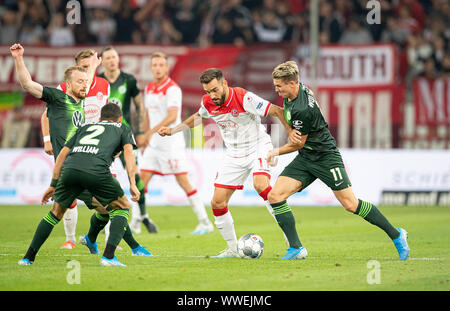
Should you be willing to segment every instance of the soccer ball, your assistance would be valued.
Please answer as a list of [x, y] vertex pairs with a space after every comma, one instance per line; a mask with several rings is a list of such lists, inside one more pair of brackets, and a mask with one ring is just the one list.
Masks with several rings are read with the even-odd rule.
[[238, 249], [238, 253], [241, 258], [258, 258], [262, 256], [264, 249], [264, 243], [261, 237], [257, 235], [252, 233], [249, 233], [244, 235], [239, 239], [237, 247]]

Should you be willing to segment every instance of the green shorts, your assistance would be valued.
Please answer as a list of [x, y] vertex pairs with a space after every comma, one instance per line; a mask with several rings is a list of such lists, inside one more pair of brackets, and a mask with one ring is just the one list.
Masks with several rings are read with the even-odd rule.
[[304, 189], [318, 178], [333, 190], [341, 190], [352, 186], [343, 163], [342, 158], [339, 152], [334, 152], [332, 153], [326, 153], [317, 160], [313, 161], [305, 158], [298, 154], [291, 163], [286, 166], [280, 175], [292, 178], [302, 182], [302, 187], [300, 191]]
[[92, 197], [94, 197], [104, 206], [105, 206], [123, 196], [124, 193], [118, 181], [110, 174], [99, 176], [90, 174], [80, 170], [65, 168], [62, 172], [57, 184], [55, 192], [53, 196], [55, 202], [57, 202], [64, 207], [69, 207], [76, 198], [83, 200], [90, 209], [94, 208], [92, 205]]

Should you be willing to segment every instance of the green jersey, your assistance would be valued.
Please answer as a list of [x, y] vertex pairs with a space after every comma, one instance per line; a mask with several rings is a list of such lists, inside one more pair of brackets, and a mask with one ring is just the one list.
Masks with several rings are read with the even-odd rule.
[[310, 160], [317, 160], [325, 153], [335, 152], [338, 151], [334, 137], [331, 134], [329, 130], [328, 125], [323, 116], [312, 91], [300, 82], [300, 85], [298, 95], [294, 100], [290, 101], [284, 98], [284, 113], [287, 123], [304, 135], [308, 135], [307, 139], [303, 148], [298, 151], [300, 155]]
[[64, 145], [71, 150], [64, 164], [64, 168], [71, 168], [90, 173], [90, 174], [100, 176], [104, 174], [110, 174], [110, 166], [116, 155], [123, 150], [123, 145], [130, 144], [136, 149], [136, 144], [130, 127], [120, 123], [105, 121], [94, 123], [89, 123], [80, 127], [69, 141]]
[[[137, 81], [135, 77], [122, 71], [116, 80], [117, 81], [112, 82], [108, 81], [110, 84], [110, 96], [107, 102], [117, 104], [122, 109], [123, 115], [123, 123], [131, 127], [131, 114], [130, 110], [131, 104], [131, 99], [138, 95], [140, 91], [137, 85]], [[103, 72], [100, 76], [105, 79], [108, 80]]]
[[75, 133], [78, 127], [80, 127], [85, 121], [83, 105], [84, 99], [77, 102], [73, 98], [62, 91], [55, 88], [44, 87], [41, 99], [47, 103], [47, 116], [49, 120], [49, 128], [55, 160], [64, 145]]

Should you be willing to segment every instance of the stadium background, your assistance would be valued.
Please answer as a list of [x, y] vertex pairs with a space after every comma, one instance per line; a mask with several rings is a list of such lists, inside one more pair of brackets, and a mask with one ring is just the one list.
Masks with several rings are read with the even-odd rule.
[[[320, 0], [318, 7], [318, 40], [320, 51], [317, 62], [317, 78], [313, 76], [310, 48], [311, 36], [311, 15], [310, 0], [244, 0], [222, 1], [170, 0], [128, 1], [94, 0], [80, 1], [80, 24], [68, 25], [65, 18], [72, 11], [66, 8], [66, 1], [52, 0], [30, 0], [14, 1], [0, 0], [0, 147], [0, 204], [36, 203], [51, 178], [52, 157], [43, 154], [40, 120], [45, 104], [22, 92], [15, 77], [14, 64], [9, 52], [10, 43], [19, 42], [24, 45], [26, 62], [33, 78], [42, 84], [54, 86], [60, 83], [65, 68], [73, 63], [73, 57], [80, 49], [91, 47], [99, 51], [107, 44], [113, 44], [119, 52], [122, 70], [137, 76], [141, 91], [152, 78], [149, 68], [149, 55], [157, 49], [168, 54], [173, 67], [171, 75], [183, 90], [183, 119], [198, 108], [203, 91], [197, 77], [208, 67], [221, 67], [231, 85], [244, 87], [277, 104], [282, 104], [272, 86], [271, 73], [276, 65], [289, 59], [296, 60], [300, 66], [301, 81], [311, 85], [317, 94], [319, 104], [341, 149], [357, 193], [376, 203], [424, 205], [450, 205], [450, 55], [449, 50], [450, 28], [450, 6], [447, 0], [379, 0], [381, 23], [369, 24], [366, 18], [369, 11], [366, 0]], [[205, 124], [203, 132], [193, 132], [192, 137], [203, 136], [201, 140], [189, 138], [194, 180], [200, 183], [205, 203], [209, 203], [213, 172], [222, 143], [214, 124]], [[172, 182], [156, 179], [150, 185], [149, 204], [186, 204], [184, 197], [170, 186]], [[317, 182], [293, 199], [295, 204], [337, 204], [329, 191]], [[232, 199], [241, 205], [260, 204], [250, 184]], [[285, 142], [286, 135], [270, 120], [265, 120], [275, 146]], [[286, 155], [277, 168], [290, 159]]]

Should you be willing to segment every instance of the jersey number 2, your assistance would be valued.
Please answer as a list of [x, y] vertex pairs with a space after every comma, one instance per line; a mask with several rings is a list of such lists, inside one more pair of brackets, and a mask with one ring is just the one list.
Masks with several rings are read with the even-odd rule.
[[98, 125], [93, 125], [86, 129], [87, 132], [93, 132], [89, 134], [80, 139], [79, 143], [85, 145], [98, 145], [100, 141], [99, 139], [95, 138], [103, 133], [105, 129], [104, 126]]

